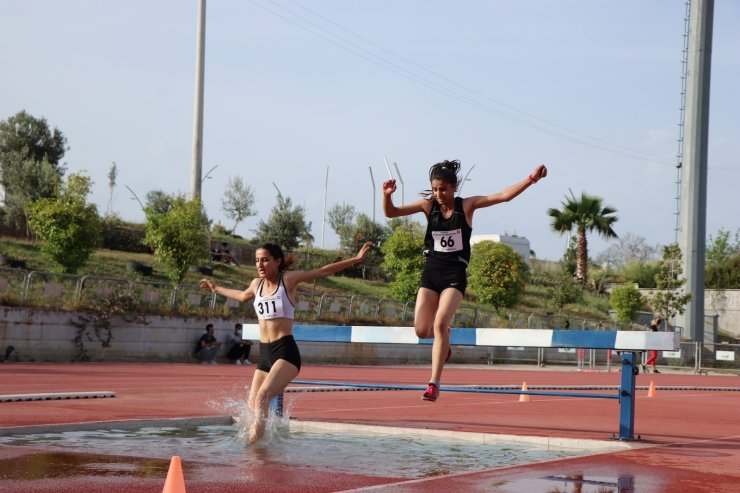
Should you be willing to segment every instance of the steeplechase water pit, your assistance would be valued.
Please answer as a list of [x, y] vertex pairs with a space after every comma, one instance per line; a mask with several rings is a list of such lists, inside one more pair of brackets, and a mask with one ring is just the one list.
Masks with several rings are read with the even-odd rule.
[[8, 450], [18, 447], [25, 449], [23, 455], [0, 456], [0, 479], [19, 481], [92, 475], [101, 476], [149, 477], [161, 475], [163, 464], [175, 455], [179, 455], [191, 475], [205, 474], [214, 464], [237, 473], [267, 464], [364, 475], [410, 479], [490, 469], [624, 449], [627, 444], [611, 441], [560, 439], [443, 431], [439, 430], [369, 426], [330, 422], [299, 421], [289, 418], [294, 399], [287, 398], [283, 416], [273, 415], [269, 418], [266, 437], [255, 446], [246, 446], [246, 440], [251, 414], [244, 403], [219, 403], [222, 409], [238, 412], [213, 418], [137, 421], [44, 427], [30, 427], [20, 432], [5, 430], [5, 436], [0, 436], [0, 446]]

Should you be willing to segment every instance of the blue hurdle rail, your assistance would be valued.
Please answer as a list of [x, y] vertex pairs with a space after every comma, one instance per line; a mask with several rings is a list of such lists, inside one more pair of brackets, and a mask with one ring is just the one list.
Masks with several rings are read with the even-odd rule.
[[[620, 387], [617, 394], [601, 394], [520, 390], [462, 388], [458, 387], [442, 387], [447, 392], [467, 392], [593, 398], [618, 399], [620, 407], [619, 414], [619, 433], [610, 438], [622, 440], [635, 440], [634, 432], [636, 376], [639, 372], [636, 364], [638, 351], [653, 350], [676, 351], [680, 346], [680, 334], [669, 332], [562, 330], [518, 329], [479, 329], [462, 328], [451, 331], [451, 344], [471, 346], [553, 347], [574, 348], [607, 349], [620, 351], [622, 365]], [[293, 332], [296, 341], [348, 343], [377, 343], [432, 344], [433, 340], [416, 338], [413, 327], [295, 325]], [[296, 380], [292, 383], [359, 388], [371, 388], [393, 390], [422, 390], [427, 387], [417, 386], [354, 383], [301, 380]], [[259, 339], [259, 326], [255, 324], [243, 324], [243, 338], [248, 339]], [[272, 400], [271, 407], [277, 414], [282, 414], [282, 394]]]

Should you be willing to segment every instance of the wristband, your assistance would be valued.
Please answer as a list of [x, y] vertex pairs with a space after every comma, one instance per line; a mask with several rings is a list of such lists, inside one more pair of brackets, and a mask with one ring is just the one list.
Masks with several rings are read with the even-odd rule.
[[529, 182], [531, 183], [535, 183], [539, 180], [536, 179], [530, 174], [528, 177]]

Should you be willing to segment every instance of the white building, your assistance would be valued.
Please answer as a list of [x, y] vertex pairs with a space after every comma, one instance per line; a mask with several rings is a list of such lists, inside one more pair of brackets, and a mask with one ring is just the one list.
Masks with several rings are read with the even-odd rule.
[[471, 246], [478, 242], [487, 241], [491, 241], [504, 244], [510, 247], [522, 257], [527, 265], [529, 265], [530, 259], [530, 243], [528, 239], [524, 237], [493, 234], [491, 235], [471, 235]]

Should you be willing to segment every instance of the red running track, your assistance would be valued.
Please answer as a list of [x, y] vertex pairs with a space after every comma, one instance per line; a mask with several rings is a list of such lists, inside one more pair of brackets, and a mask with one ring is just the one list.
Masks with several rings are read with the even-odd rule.
[[[332, 492], [341, 491], [406, 492], [554, 492], [674, 493], [695, 492], [740, 492], [740, 380], [735, 376], [664, 373], [638, 376], [635, 429], [641, 446], [622, 451], [470, 473], [445, 475], [413, 480], [292, 468], [266, 463], [236, 476], [212, 465], [203, 467], [183, 461], [187, 492]], [[116, 398], [7, 402], [0, 402], [0, 428], [171, 418], [213, 417], [222, 413], [211, 404], [221, 398], [242, 396], [254, 370], [250, 365], [116, 364], [0, 364], [0, 395], [33, 393], [115, 391]], [[534, 396], [522, 403], [515, 394], [442, 393], [437, 403], [422, 402], [417, 391], [308, 392], [293, 400], [291, 415], [298, 420], [491, 433], [528, 436], [605, 440], [618, 431], [618, 405], [617, 400]], [[103, 475], [87, 469], [79, 474], [31, 475], [35, 463], [23, 461], [40, 452], [29, 447], [0, 446], [0, 492], [161, 492], [169, 461], [143, 458], [151, 473]], [[443, 385], [506, 385], [601, 386], [619, 386], [620, 373], [578, 372], [572, 369], [539, 369], [450, 365], [445, 369]], [[424, 384], [430, 370], [426, 367], [305, 366], [299, 379], [418, 385]], [[61, 468], [75, 466], [75, 453], [46, 458], [58, 461]], [[657, 388], [655, 397], [647, 398], [650, 380]], [[680, 385], [688, 390], [667, 390]]]

